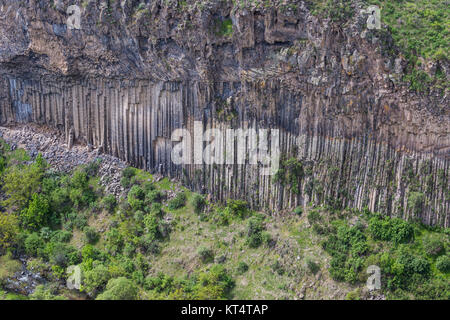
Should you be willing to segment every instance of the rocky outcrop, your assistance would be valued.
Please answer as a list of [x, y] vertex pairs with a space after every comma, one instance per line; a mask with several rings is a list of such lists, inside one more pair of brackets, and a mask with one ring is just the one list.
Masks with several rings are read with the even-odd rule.
[[[186, 185], [198, 191], [211, 193], [216, 199], [243, 198], [256, 207], [275, 212], [314, 202], [339, 207], [365, 208], [410, 219], [419, 219], [428, 224], [448, 226], [450, 210], [449, 186], [450, 114], [446, 93], [430, 91], [426, 96], [410, 92], [402, 81], [402, 57], [394, 54], [387, 32], [365, 30], [366, 15], [359, 14], [347, 26], [338, 26], [312, 16], [304, 2], [294, 1], [297, 6], [286, 9], [249, 7], [239, 8], [225, 2], [200, 1], [168, 6], [159, 1], [137, 6], [133, 1], [120, 1], [103, 8], [88, 0], [79, 31], [65, 28], [65, 10], [46, 7], [38, 1], [30, 1], [25, 4], [2, 0], [0, 4], [1, 39], [0, 50], [0, 123], [4, 125], [33, 122], [58, 128], [69, 139], [89, 144], [142, 168], [182, 179]], [[274, 177], [261, 175], [261, 166], [249, 163], [230, 165], [175, 165], [171, 160], [173, 130], [183, 127], [194, 133], [194, 121], [201, 121], [204, 128], [230, 128], [279, 129], [283, 174]], [[293, 176], [285, 159], [295, 158], [300, 169]], [[7, 29], [13, 23], [19, 24], [23, 30]]]
[[40, 153], [47, 161], [50, 165], [52, 169], [58, 172], [71, 173], [76, 167], [88, 165], [95, 163], [99, 165], [97, 174], [100, 178], [100, 184], [105, 187], [105, 191], [109, 194], [113, 194], [118, 197], [123, 195], [124, 189], [120, 184], [120, 180], [122, 176], [122, 170], [127, 166], [125, 162], [110, 155], [101, 153], [98, 148], [94, 149], [91, 145], [76, 145], [71, 148], [66, 144], [64, 132], [60, 132], [56, 129], [45, 126], [41, 126], [31, 123], [25, 124], [16, 124], [11, 128], [0, 127], [0, 137], [8, 143], [13, 149], [18, 148], [24, 148], [33, 159]]

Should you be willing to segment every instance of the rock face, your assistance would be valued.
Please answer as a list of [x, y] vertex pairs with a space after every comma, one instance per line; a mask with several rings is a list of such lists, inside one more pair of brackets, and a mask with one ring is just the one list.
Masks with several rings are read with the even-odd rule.
[[[450, 108], [446, 93], [432, 91], [426, 96], [410, 92], [402, 81], [402, 57], [393, 53], [387, 32], [366, 30], [367, 15], [358, 14], [345, 27], [317, 20], [302, 1], [291, 1], [296, 7], [280, 8], [236, 7], [226, 1], [151, 1], [141, 6], [132, 1], [122, 1], [103, 6], [85, 0], [81, 18], [81, 30], [67, 28], [65, 9], [69, 1], [60, 1], [52, 8], [39, 1], [23, 2], [0, 0], [0, 125], [32, 122], [52, 126], [65, 134], [69, 146], [72, 139], [91, 145], [141, 168], [181, 179], [188, 186], [198, 191], [211, 193], [215, 199], [242, 198], [254, 207], [276, 212], [315, 202], [340, 207], [364, 208], [409, 219], [419, 219], [428, 224], [448, 226], [450, 213], [449, 174], [450, 152]], [[249, 163], [229, 165], [175, 165], [171, 159], [172, 149], [177, 142], [171, 141], [172, 131], [184, 127], [194, 135], [194, 121], [201, 121], [204, 130], [234, 128], [279, 129], [282, 169], [289, 171], [283, 159], [296, 158], [301, 169], [288, 182], [261, 174], [261, 166]]]

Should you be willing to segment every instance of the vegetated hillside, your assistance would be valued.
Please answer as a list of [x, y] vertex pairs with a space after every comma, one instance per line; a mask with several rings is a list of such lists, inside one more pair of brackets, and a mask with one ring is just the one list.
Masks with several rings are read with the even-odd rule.
[[[207, 190], [215, 200], [225, 202], [230, 198], [246, 200], [251, 208], [275, 213], [310, 204], [370, 210], [410, 220], [420, 219], [424, 224], [448, 227], [450, 222], [449, 174], [450, 118], [448, 87], [448, 13], [440, 2], [376, 1], [382, 8], [382, 30], [368, 30], [367, 25], [368, 14], [362, 12], [371, 3], [367, 1], [145, 1], [110, 1], [104, 6], [95, 1], [78, 1], [82, 9], [81, 30], [67, 28], [67, 1], [44, 2], [3, 0], [0, 20], [0, 124], [13, 126], [19, 123], [47, 124], [65, 134], [67, 140], [89, 144], [102, 152], [119, 157], [135, 167], [177, 178], [193, 191]], [[193, 135], [195, 121], [201, 122], [203, 127], [215, 129], [238, 128], [280, 130], [280, 152], [285, 162], [277, 180], [261, 175], [261, 167], [249, 163], [230, 165], [175, 165], [171, 160], [171, 132], [183, 126]]]
[[[226, 206], [215, 205], [203, 196], [189, 191], [165, 178], [160, 180], [145, 172], [130, 167], [123, 170], [121, 183], [126, 190], [121, 200], [104, 193], [97, 176], [98, 162], [80, 167], [69, 174], [56, 173], [39, 154], [34, 160], [22, 149], [11, 151], [7, 143], [1, 142], [0, 154], [1, 192], [0, 229], [0, 299], [28, 298], [33, 299], [329, 299], [450, 299], [450, 280], [449, 229], [432, 228], [395, 218], [384, 218], [378, 214], [350, 209], [334, 210], [329, 207], [309, 205], [306, 210], [298, 208], [286, 216], [269, 216], [250, 210], [244, 201], [229, 200]], [[67, 276], [66, 267], [79, 264], [84, 274], [81, 292], [68, 290], [65, 285]], [[365, 285], [368, 265], [379, 265], [382, 271], [382, 290], [369, 293]], [[17, 279], [23, 270], [31, 273], [36, 280], [32, 283]]]

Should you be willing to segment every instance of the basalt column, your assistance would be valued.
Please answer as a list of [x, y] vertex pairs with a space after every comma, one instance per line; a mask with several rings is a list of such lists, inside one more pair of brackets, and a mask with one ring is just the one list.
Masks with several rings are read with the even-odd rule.
[[[381, 103], [361, 99], [345, 105], [355, 108], [359, 105], [362, 110], [352, 110], [352, 121], [342, 113], [331, 117], [324, 105], [339, 105], [342, 101], [330, 101], [309, 90], [294, 92], [274, 81], [262, 84], [253, 82], [152, 82], [145, 80], [126, 80], [91, 78], [82, 80], [64, 79], [59, 80], [27, 79], [3, 76], [0, 80], [0, 124], [5, 125], [30, 122], [48, 125], [62, 131], [76, 142], [91, 144], [140, 168], [178, 178], [194, 190], [209, 193], [217, 200], [224, 201], [230, 198], [244, 199], [254, 207], [277, 213], [284, 209], [290, 209], [310, 203], [324, 203], [338, 208], [351, 207], [381, 212], [388, 215], [421, 220], [427, 224], [448, 226], [450, 209], [449, 188], [449, 155], [402, 149], [394, 143], [390, 143], [386, 132], [373, 130], [385, 108]], [[172, 149], [177, 142], [171, 140], [174, 129], [186, 128], [194, 140], [195, 121], [201, 121], [203, 129], [254, 129], [259, 132], [263, 129], [279, 129], [280, 174], [273, 176], [262, 174], [262, 164], [251, 164], [249, 158], [242, 164], [191, 164], [175, 165], [171, 159]], [[221, 143], [227, 144], [227, 136], [223, 135]], [[291, 173], [293, 163], [298, 170]]]

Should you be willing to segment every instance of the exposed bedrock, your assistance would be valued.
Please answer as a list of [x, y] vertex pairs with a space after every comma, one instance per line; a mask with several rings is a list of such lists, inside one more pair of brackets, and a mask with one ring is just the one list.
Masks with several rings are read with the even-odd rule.
[[[115, 2], [107, 17], [94, 1], [88, 1], [82, 21], [82, 30], [65, 29], [66, 11], [45, 6], [39, 1], [20, 2], [0, 0], [0, 125], [32, 122], [51, 126], [63, 131], [68, 139], [90, 144], [141, 168], [179, 178], [192, 189], [211, 194], [217, 201], [232, 198], [246, 199], [252, 206], [276, 213], [311, 203], [324, 203], [337, 207], [368, 208], [388, 215], [420, 220], [427, 224], [449, 226], [450, 206], [449, 176], [450, 150], [450, 110], [447, 92], [431, 90], [424, 96], [411, 92], [402, 81], [404, 60], [393, 47], [388, 33], [365, 30], [366, 16], [359, 14], [346, 27], [338, 27], [311, 15], [303, 2], [293, 1], [299, 4], [296, 10], [258, 9], [239, 9], [223, 2], [208, 1], [207, 9], [168, 7], [159, 1], [152, 1], [137, 11], [134, 1]], [[179, 142], [170, 141], [174, 129], [187, 128], [193, 138], [195, 121], [201, 121], [203, 129], [280, 129], [281, 171], [276, 177], [261, 174], [263, 166], [249, 163], [217, 165], [213, 164], [175, 165], [171, 159], [172, 148]], [[228, 23], [232, 23], [232, 34], [222, 28]], [[439, 67], [448, 74], [448, 64]], [[234, 157], [239, 152], [234, 144]], [[63, 8], [66, 1], [57, 1]]]
[[[356, 101], [350, 108], [362, 103], [372, 106], [367, 114], [353, 110], [350, 118], [339, 112], [331, 114], [327, 107], [328, 102], [334, 105], [342, 103], [314, 95], [310, 96], [290, 92], [275, 81], [262, 84], [244, 82], [207, 84], [199, 82], [160, 82], [92, 79], [83, 81], [48, 82], [7, 78], [6, 82], [11, 102], [1, 104], [1, 123], [30, 122], [49, 125], [64, 131], [68, 137], [73, 134], [75, 140], [93, 145], [138, 167], [182, 179], [185, 184], [198, 191], [209, 192], [218, 200], [233, 198], [245, 199], [255, 207], [268, 208], [272, 211], [291, 208], [311, 202], [362, 208], [405, 217], [417, 217], [430, 224], [448, 225], [449, 208], [448, 189], [449, 158], [440, 148], [418, 152], [412, 148], [422, 146], [420, 134], [409, 135], [406, 129], [391, 127], [405, 143], [389, 142], [389, 134], [382, 129], [374, 130], [378, 125], [376, 119], [382, 116], [386, 109], [379, 105], [371, 105], [370, 101]], [[231, 128], [280, 129], [280, 147], [282, 158], [296, 157], [304, 168], [297, 178], [299, 186], [295, 191], [292, 185], [261, 174], [261, 166], [251, 164], [248, 156], [244, 165], [175, 165], [171, 160], [172, 147], [179, 142], [171, 141], [172, 132], [178, 128], [187, 128], [194, 140], [194, 121], [202, 121], [203, 130], [214, 128], [224, 129]], [[233, 147], [237, 154], [237, 141]]]

